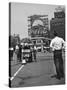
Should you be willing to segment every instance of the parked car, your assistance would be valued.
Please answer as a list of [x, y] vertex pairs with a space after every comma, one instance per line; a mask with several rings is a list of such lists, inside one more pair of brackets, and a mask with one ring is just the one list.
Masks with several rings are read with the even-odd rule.
[[41, 47], [39, 45], [37, 48], [38, 53], [39, 52], [41, 52]]
[[45, 47], [45, 45], [43, 48], [45, 53], [47, 51], [50, 52], [50, 47]]

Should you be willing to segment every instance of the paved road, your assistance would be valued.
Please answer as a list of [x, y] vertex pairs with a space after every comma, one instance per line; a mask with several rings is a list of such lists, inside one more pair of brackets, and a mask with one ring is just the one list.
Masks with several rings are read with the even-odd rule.
[[[55, 68], [53, 62], [53, 54], [51, 53], [45, 53], [47, 54], [43, 53], [38, 53], [37, 56], [37, 62], [34, 62], [26, 64], [21, 70], [18, 74], [12, 81], [11, 86], [14, 87], [23, 87], [34, 86], [49, 85], [55, 85], [64, 84], [64, 78], [63, 78], [60, 80], [59, 80], [55, 78], [51, 78], [50, 76], [56, 73], [55, 70]], [[14, 73], [18, 70], [21, 65], [22, 64], [17, 64], [19, 65], [13, 65], [12, 64], [11, 71], [12, 77]], [[64, 58], [64, 53], [63, 55], [63, 60]]]

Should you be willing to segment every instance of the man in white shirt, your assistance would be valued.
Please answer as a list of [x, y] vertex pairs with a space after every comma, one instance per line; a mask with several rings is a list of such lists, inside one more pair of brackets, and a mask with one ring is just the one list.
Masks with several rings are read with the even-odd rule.
[[55, 32], [54, 31], [54, 36], [55, 36], [52, 40], [50, 44], [50, 49], [51, 47], [54, 54], [54, 62], [56, 69], [56, 74], [57, 72], [56, 78], [58, 79], [62, 79], [60, 78], [64, 77], [64, 73], [63, 64], [62, 54], [62, 50], [64, 47], [64, 40], [62, 38], [58, 37], [57, 33]]

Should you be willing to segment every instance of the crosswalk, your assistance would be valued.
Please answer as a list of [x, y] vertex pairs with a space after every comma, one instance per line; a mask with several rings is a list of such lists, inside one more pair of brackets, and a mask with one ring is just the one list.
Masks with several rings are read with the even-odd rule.
[[10, 77], [11, 82], [20, 71], [24, 66], [23, 64], [14, 74], [12, 77]]

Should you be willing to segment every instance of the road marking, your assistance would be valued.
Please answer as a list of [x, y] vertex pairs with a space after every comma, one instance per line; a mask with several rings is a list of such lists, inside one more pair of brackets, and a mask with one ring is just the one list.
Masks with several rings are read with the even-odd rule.
[[17, 71], [15, 74], [14, 72], [14, 75], [10, 78], [11, 82], [19, 72], [24, 66], [23, 64]]

